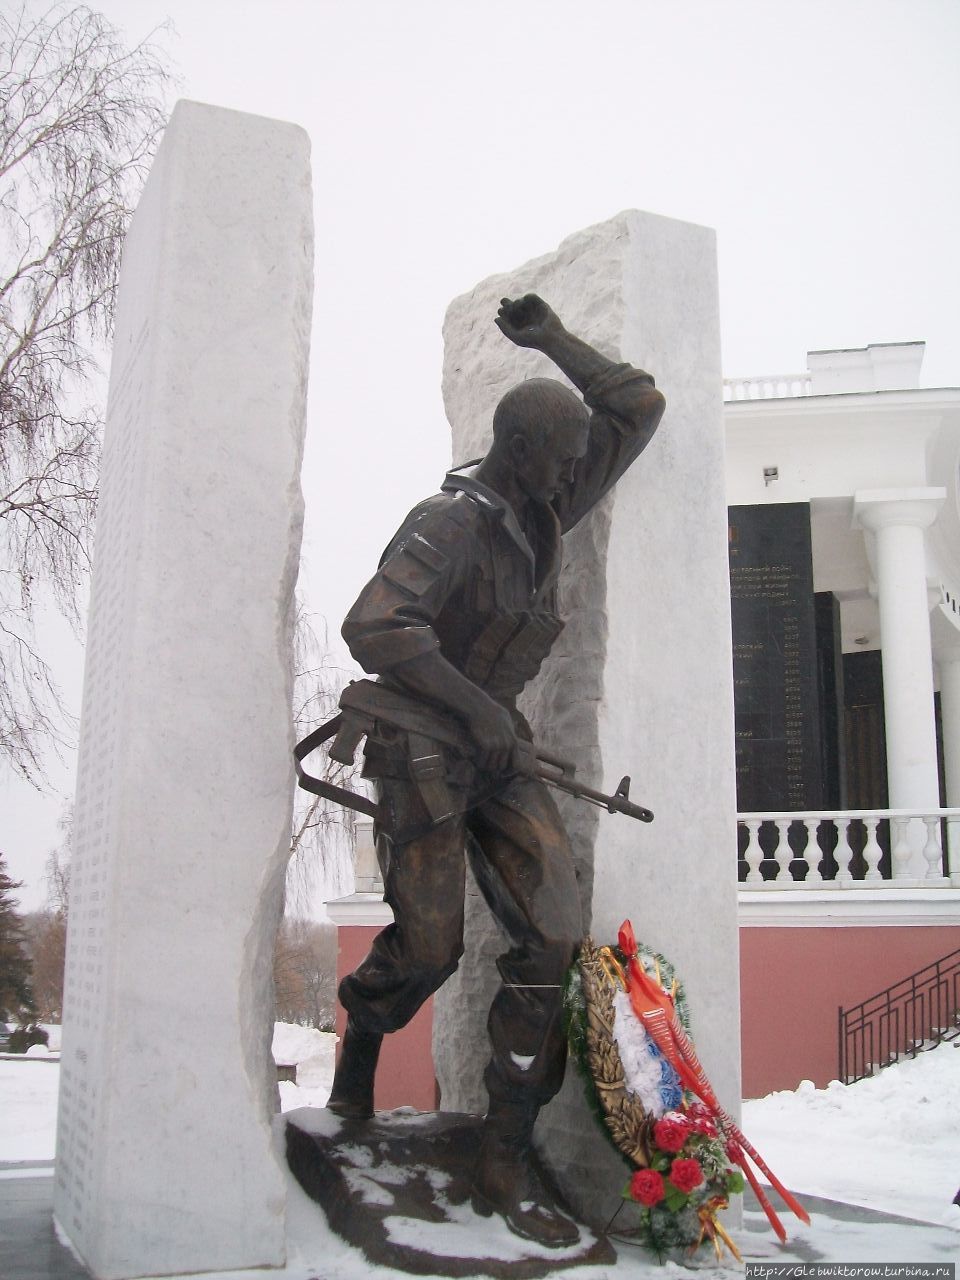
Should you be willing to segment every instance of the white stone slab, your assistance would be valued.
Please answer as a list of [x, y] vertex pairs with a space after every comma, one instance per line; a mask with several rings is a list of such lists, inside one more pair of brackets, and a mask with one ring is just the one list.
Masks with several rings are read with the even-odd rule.
[[312, 223], [308, 137], [296, 126], [182, 101], [173, 114], [128, 237], [122, 271], [111, 380], [88, 636], [75, 821], [55, 1207], [56, 1218], [96, 1278], [113, 1278], [282, 1264], [284, 1257], [285, 1182], [270, 1134], [277, 1093], [272, 1061], [272, 958], [290, 835], [292, 611], [302, 520], [300, 482], [312, 286]]
[[[630, 772], [635, 796], [657, 814], [651, 827], [563, 799], [561, 806], [576, 847], [586, 923], [597, 941], [614, 942], [622, 919], [631, 917], [638, 937], [673, 959], [688, 990], [696, 1043], [723, 1102], [734, 1114], [739, 1106], [739, 1012], [733, 711], [715, 236], [706, 228], [640, 212], [629, 212], [566, 239], [555, 252], [483, 283], [449, 307], [445, 328], [444, 396], [458, 462], [485, 451], [495, 404], [507, 388], [528, 376], [561, 376], [547, 359], [509, 344], [492, 324], [500, 297], [537, 291], [557, 310], [567, 327], [612, 358], [622, 357], [650, 371], [667, 398], [667, 412], [651, 445], [603, 503], [567, 538], [560, 600], [567, 627], [524, 705], [542, 742], [576, 761], [584, 780], [609, 789]], [[473, 1111], [486, 1106], [481, 1076], [487, 1053], [484, 1019], [497, 982], [491, 959], [505, 947], [473, 887], [468, 900], [468, 955], [435, 1003], [435, 1052], [444, 1108]], [[583, 1104], [582, 1085], [572, 1068], [560, 1096], [542, 1115], [537, 1131], [568, 1195], [593, 1222], [611, 1217], [624, 1183], [624, 1166], [608, 1149]]]

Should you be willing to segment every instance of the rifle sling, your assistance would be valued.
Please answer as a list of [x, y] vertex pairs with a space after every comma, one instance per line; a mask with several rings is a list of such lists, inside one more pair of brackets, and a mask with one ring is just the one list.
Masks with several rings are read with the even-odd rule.
[[322, 744], [340, 731], [343, 721], [343, 713], [338, 713], [334, 718], [319, 727], [297, 744], [294, 750], [295, 766], [299, 785], [302, 789], [373, 818], [379, 824], [382, 820], [381, 807], [361, 794], [328, 782], [307, 773], [302, 766], [302, 761]]

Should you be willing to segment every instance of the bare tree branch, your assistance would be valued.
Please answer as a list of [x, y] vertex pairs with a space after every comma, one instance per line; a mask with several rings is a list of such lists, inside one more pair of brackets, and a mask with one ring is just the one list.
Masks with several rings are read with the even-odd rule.
[[[354, 813], [318, 796], [298, 790], [295, 802], [290, 861], [287, 879], [287, 906], [293, 914], [309, 915], [318, 888], [333, 896], [348, 892], [352, 876], [354, 838]], [[293, 712], [296, 735], [302, 737], [335, 714], [342, 687], [356, 674], [354, 669], [340, 666], [329, 649], [324, 619], [310, 614], [301, 606], [298, 610], [295, 633], [295, 675]], [[352, 789], [362, 786], [357, 766], [343, 766], [318, 753], [311, 760], [312, 772], [319, 772], [329, 782]]]
[[103, 390], [93, 350], [110, 335], [123, 236], [165, 121], [165, 97], [171, 79], [159, 50], [148, 41], [128, 50], [105, 18], [85, 6], [58, 4], [36, 17], [25, 2], [16, 13], [0, 13], [0, 688], [0, 758], [37, 786], [43, 781], [43, 748], [61, 737], [66, 727], [61, 701], [35, 633], [37, 603], [45, 596], [76, 624], [78, 595], [86, 579], [96, 503]]

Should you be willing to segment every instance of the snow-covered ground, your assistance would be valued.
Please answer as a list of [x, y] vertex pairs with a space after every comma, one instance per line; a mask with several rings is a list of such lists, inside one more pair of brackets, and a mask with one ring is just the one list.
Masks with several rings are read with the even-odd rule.
[[[862, 1222], [852, 1210], [849, 1220], [815, 1218], [808, 1228], [783, 1215], [791, 1241], [782, 1248], [768, 1232], [741, 1237], [749, 1257], [772, 1261], [889, 1262], [960, 1261], [960, 1207], [950, 1204], [960, 1185], [960, 1043], [941, 1047], [849, 1087], [834, 1083], [821, 1091], [810, 1085], [745, 1103], [743, 1127], [747, 1136], [779, 1178], [797, 1192], [913, 1219], [913, 1223]], [[0, 1179], [18, 1175], [3, 1162], [51, 1160], [54, 1154], [58, 1065], [36, 1056], [13, 1061], [0, 1059]], [[290, 1255], [287, 1269], [266, 1273], [274, 1280], [305, 1280], [309, 1276], [336, 1276], [338, 1280], [365, 1280], [394, 1274], [372, 1266], [329, 1231], [322, 1215], [291, 1179], [288, 1200]], [[602, 1280], [649, 1274], [648, 1264], [640, 1253], [627, 1249], [614, 1271], [591, 1267], [576, 1271], [578, 1280]], [[310, 1089], [283, 1082], [280, 1087], [283, 1111], [325, 1104], [329, 1080]], [[236, 1280], [252, 1280], [257, 1273], [236, 1273]], [[682, 1274], [669, 1263], [660, 1275]], [[747, 1221], [755, 1229], [758, 1215], [751, 1212]], [[206, 1280], [235, 1280], [232, 1274]]]
[[[51, 1039], [47, 1049], [37, 1044], [26, 1054], [0, 1057], [0, 1178], [3, 1163], [53, 1160], [55, 1152], [59, 1062], [54, 1052], [60, 1048], [60, 1028], [44, 1025]], [[280, 1083], [281, 1107], [284, 1112], [303, 1106], [323, 1106], [327, 1101], [333, 1070], [336, 1035], [278, 1022], [273, 1036], [273, 1051], [276, 1061], [300, 1063], [299, 1078], [308, 1081], [304, 1087], [286, 1081]]]
[[780, 1092], [744, 1103], [742, 1128], [781, 1181], [793, 1190], [960, 1229], [960, 1208], [951, 1203], [960, 1188], [960, 1039], [887, 1068], [874, 1077], [847, 1087], [835, 1080], [822, 1090], [804, 1081], [795, 1092]]
[[328, 1060], [329, 1070], [333, 1070], [333, 1058], [337, 1037], [332, 1033], [319, 1031], [314, 1028], [279, 1022], [274, 1024], [274, 1032], [272, 1042], [272, 1052], [276, 1062], [293, 1062], [300, 1063], [317, 1058], [324, 1058]]
[[0, 1177], [4, 1162], [49, 1160], [53, 1158], [55, 1147], [59, 1063], [25, 1054], [22, 1059], [0, 1058]]

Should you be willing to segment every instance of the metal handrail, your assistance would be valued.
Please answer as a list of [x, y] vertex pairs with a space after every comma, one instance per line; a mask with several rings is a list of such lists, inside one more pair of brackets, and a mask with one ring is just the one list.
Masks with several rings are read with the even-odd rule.
[[907, 1056], [914, 1057], [938, 1044], [960, 1038], [960, 949], [956, 949], [849, 1009], [838, 1008], [839, 1079], [846, 1084], [871, 1076], [878, 1070]]

